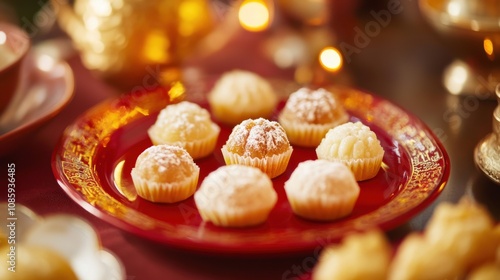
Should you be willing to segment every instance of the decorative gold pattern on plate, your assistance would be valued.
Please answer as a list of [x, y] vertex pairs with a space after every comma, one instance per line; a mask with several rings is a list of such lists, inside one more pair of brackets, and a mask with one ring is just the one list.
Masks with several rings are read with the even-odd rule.
[[144, 229], [152, 229], [154, 225], [154, 220], [147, 216], [133, 209], [127, 207], [109, 194], [103, 190], [95, 170], [94, 156], [97, 148], [106, 146], [113, 132], [136, 119], [147, 115], [151, 112], [157, 112], [168, 104], [168, 93], [162, 89], [151, 93], [135, 96], [127, 102], [122, 102], [126, 99], [107, 102], [90, 110], [81, 121], [66, 129], [67, 138], [63, 144], [64, 152], [60, 160], [62, 172], [69, 183], [75, 186], [76, 191], [80, 192], [85, 201], [111, 215], [118, 217], [135, 226]]

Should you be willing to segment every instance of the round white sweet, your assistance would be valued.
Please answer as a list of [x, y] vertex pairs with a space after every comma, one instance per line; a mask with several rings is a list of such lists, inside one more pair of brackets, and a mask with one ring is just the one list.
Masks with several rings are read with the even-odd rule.
[[216, 118], [227, 123], [236, 124], [246, 119], [263, 117], [266, 118], [270, 116], [276, 106], [278, 99], [270, 83], [260, 76], [250, 71], [238, 70], [234, 70], [224, 74], [216, 83], [208, 96], [208, 100], [212, 109], [212, 111]]

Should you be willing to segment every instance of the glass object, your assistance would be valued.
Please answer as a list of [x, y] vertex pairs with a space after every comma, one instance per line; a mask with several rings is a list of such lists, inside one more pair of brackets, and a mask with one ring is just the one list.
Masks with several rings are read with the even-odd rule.
[[494, 91], [496, 84], [500, 82], [500, 57], [498, 53], [500, 49], [500, 2], [496, 0], [480, 0], [476, 1], [462, 0], [420, 0], [419, 5], [421, 12], [438, 34], [445, 42], [447, 47], [455, 53], [456, 59], [448, 66], [443, 75], [443, 84], [451, 94], [470, 94], [482, 96], [489, 95], [490, 99], [495, 97]]
[[129, 0], [76, 0], [72, 6], [65, 0], [51, 0], [54, 10], [58, 12], [58, 22], [62, 29], [67, 32], [80, 52], [83, 64], [88, 68], [96, 72], [109, 83], [123, 90], [146, 90], [161, 85], [169, 85], [181, 78], [180, 66], [182, 62], [194, 49], [197, 44], [214, 27], [214, 19], [209, 2], [205, 0], [151, 1]]

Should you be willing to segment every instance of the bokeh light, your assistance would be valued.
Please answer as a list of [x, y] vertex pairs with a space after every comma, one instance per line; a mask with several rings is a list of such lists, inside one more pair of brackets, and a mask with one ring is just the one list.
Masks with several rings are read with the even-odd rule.
[[336, 72], [342, 68], [343, 62], [342, 56], [339, 50], [333, 47], [325, 47], [320, 53], [319, 57], [319, 61], [323, 68], [328, 71], [331, 72]]
[[266, 2], [259, 0], [244, 0], [239, 9], [238, 17], [240, 23], [243, 28], [249, 31], [256, 32], [266, 30], [270, 23], [270, 13], [269, 8]]
[[147, 34], [145, 38], [144, 43], [143, 55], [146, 61], [156, 63], [163, 63], [167, 62], [170, 58], [169, 54], [170, 42], [168, 36], [161, 30], [152, 30]]
[[483, 42], [483, 46], [484, 50], [490, 59], [493, 60], [494, 58], [494, 45], [491, 39], [489, 38], [485, 38]]

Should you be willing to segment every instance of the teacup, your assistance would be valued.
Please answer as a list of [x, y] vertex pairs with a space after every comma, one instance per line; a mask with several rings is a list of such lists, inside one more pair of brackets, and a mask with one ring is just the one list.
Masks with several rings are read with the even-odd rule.
[[31, 46], [30, 38], [27, 33], [20, 28], [10, 23], [4, 22], [0, 22], [0, 104], [0, 115], [4, 112], [18, 89], [20, 85], [20, 79], [23, 62]]

